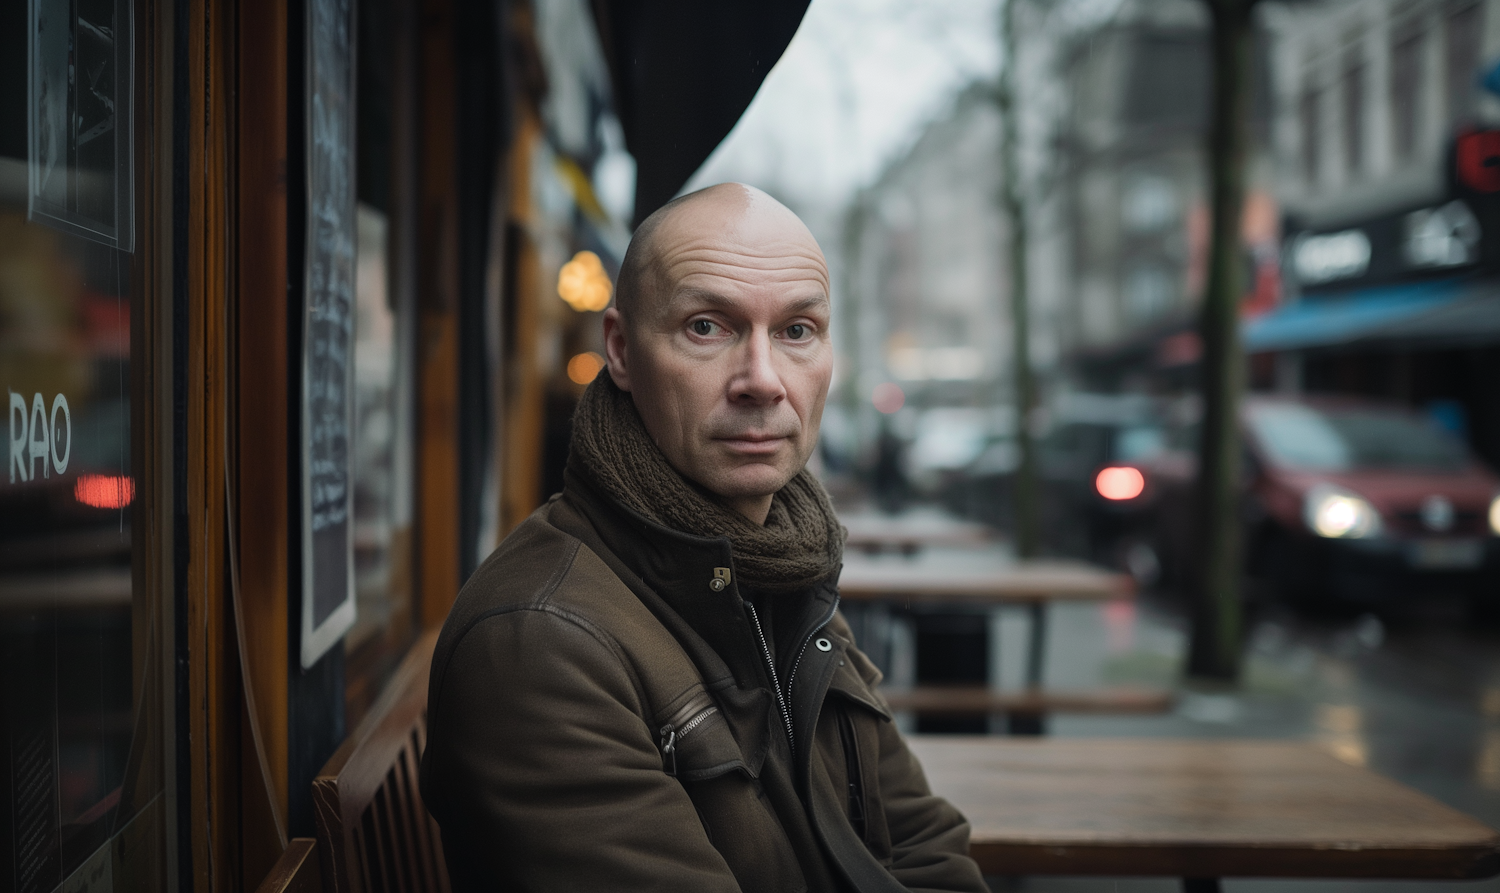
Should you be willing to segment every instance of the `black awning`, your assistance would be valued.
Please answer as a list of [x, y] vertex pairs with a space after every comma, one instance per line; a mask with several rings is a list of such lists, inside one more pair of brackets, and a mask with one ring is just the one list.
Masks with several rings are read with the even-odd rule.
[[810, 0], [591, 0], [610, 68], [616, 107], [637, 172], [633, 226], [671, 199], [732, 129], [799, 27]]

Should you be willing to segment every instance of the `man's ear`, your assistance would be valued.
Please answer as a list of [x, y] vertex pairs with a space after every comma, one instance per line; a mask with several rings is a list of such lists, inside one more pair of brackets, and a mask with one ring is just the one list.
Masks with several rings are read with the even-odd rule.
[[627, 358], [627, 341], [625, 333], [625, 322], [618, 308], [611, 305], [605, 312], [603, 319], [603, 329], [608, 372], [618, 387], [623, 391], [627, 392], [631, 391]]

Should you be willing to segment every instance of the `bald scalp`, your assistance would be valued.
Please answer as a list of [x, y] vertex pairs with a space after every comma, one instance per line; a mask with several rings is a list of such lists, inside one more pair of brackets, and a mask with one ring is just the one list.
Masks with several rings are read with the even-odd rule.
[[725, 183], [704, 188], [672, 200], [647, 217], [633, 234], [621, 266], [615, 292], [615, 305], [624, 319], [629, 320], [649, 311], [662, 299], [670, 286], [662, 272], [663, 237], [671, 232], [670, 221], [696, 211], [715, 211], [714, 216], [726, 221], [739, 219], [749, 211], [752, 204], [769, 203], [801, 225], [795, 214], [766, 193], [741, 183]]

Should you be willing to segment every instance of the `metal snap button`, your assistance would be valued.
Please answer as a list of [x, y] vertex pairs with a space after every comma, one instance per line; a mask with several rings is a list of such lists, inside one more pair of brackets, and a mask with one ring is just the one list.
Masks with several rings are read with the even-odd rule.
[[819, 638], [814, 643], [818, 650], [825, 652], [831, 651], [832, 645], [830, 641], [826, 638]]
[[713, 570], [713, 576], [709, 583], [711, 590], [715, 592], [721, 592], [728, 586], [732, 579], [731, 569], [727, 567], [715, 567]]
[[709, 585], [712, 591], [719, 592], [725, 589], [727, 584], [722, 578], [715, 577], [710, 581]]

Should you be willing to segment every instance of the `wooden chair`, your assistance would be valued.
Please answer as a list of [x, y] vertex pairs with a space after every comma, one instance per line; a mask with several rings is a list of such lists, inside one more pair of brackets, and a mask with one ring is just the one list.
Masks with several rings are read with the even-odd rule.
[[450, 887], [437, 826], [424, 807], [419, 790], [419, 763], [426, 737], [426, 711], [429, 669], [437, 635], [434, 629], [416, 642], [359, 729], [346, 740], [313, 781], [313, 795], [319, 844], [326, 887], [330, 893], [449, 893]]
[[257, 888], [256, 893], [323, 893], [322, 875], [318, 853], [314, 853], [316, 841], [310, 838], [294, 838], [267, 876]]

